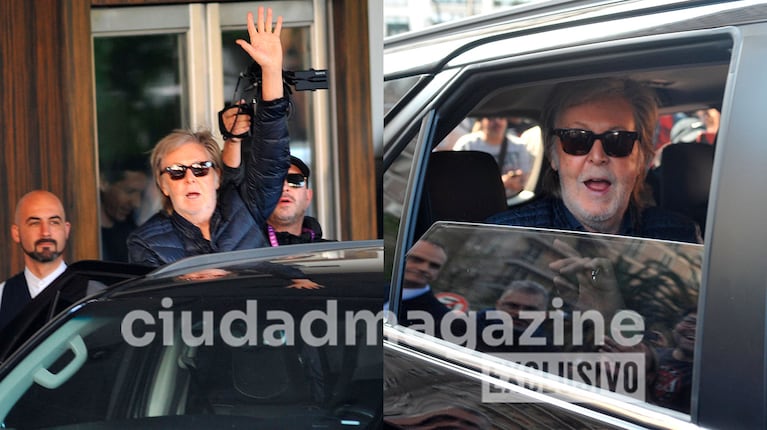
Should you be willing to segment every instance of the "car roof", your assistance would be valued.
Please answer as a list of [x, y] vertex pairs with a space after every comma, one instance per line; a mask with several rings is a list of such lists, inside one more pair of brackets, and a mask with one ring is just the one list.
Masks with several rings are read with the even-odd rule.
[[[620, 77], [642, 82], [655, 89], [659, 100], [659, 115], [709, 108], [720, 108], [739, 33], [733, 27], [737, 25], [767, 20], [767, 4], [743, 1], [721, 3], [707, 1], [662, 3], [655, 1], [638, 0], [623, 2], [559, 2], [482, 16], [427, 31], [387, 39], [384, 53], [385, 77], [391, 86], [392, 106], [384, 119], [395, 130], [433, 103], [439, 107], [439, 119], [435, 135], [440, 141], [465, 117], [514, 116], [539, 121], [545, 99], [557, 83], [577, 79]], [[399, 138], [384, 142], [391, 154], [411, 137], [392, 130], [389, 134]], [[444, 92], [441, 88], [448, 85], [461, 90]], [[412, 85], [406, 92], [400, 84]]]
[[255, 297], [265, 295], [291, 297], [300, 297], [303, 291], [299, 289], [287, 289], [292, 276], [304, 276], [323, 287], [312, 291], [312, 297], [324, 298], [337, 297], [352, 297], [383, 301], [385, 282], [383, 271], [383, 242], [379, 240], [361, 241], [318, 242], [306, 244], [209, 254], [192, 257], [155, 269], [140, 265], [90, 260], [79, 261], [69, 265], [66, 271], [29, 304], [23, 313], [0, 332], [0, 364], [36, 332], [50, 322], [85, 305], [96, 305], [115, 299], [144, 299], [149, 297], [198, 296]]
[[[498, 58], [535, 52], [544, 49], [550, 50], [606, 41], [674, 32], [707, 29], [763, 21], [767, 13], [767, 5], [748, 1], [666, 1], [646, 0], [614, 1], [554, 1], [533, 3], [490, 14], [476, 16], [428, 28], [424, 30], [392, 36], [384, 39], [384, 75], [387, 79], [431, 73], [472, 59], [472, 53], [493, 42], [525, 37], [536, 43], [507, 43], [507, 48], [494, 53]], [[561, 37], [568, 34], [576, 37]]]
[[[321, 242], [272, 248], [263, 248], [201, 255], [187, 258], [159, 268], [145, 275], [115, 285], [96, 298], [103, 299], [146, 295], [150, 291], [162, 290], [169, 293], [176, 288], [195, 290], [195, 294], [208, 295], [217, 295], [223, 292], [210, 286], [226, 284], [229, 292], [236, 295], [238, 289], [270, 288], [278, 284], [278, 292], [285, 288], [285, 282], [294, 279], [339, 279], [343, 277], [357, 279], [366, 279], [368, 283], [360, 282], [359, 288], [353, 293], [363, 296], [382, 297], [382, 286], [369, 280], [380, 279], [383, 283], [383, 243], [379, 239], [365, 241]], [[344, 294], [339, 289], [330, 287], [319, 290], [319, 295]]]

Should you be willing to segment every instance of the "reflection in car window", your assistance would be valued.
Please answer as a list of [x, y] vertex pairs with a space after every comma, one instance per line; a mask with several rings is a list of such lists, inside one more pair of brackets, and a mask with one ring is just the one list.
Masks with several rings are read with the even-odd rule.
[[[543, 370], [568, 379], [608, 389], [635, 399], [689, 412], [692, 363], [703, 245], [614, 236], [441, 222], [435, 224], [421, 239], [435, 245], [432, 254], [446, 256], [438, 273], [420, 292], [404, 290], [399, 320], [417, 330], [441, 337], [451, 342]], [[434, 302], [423, 300], [423, 294], [433, 294]], [[611, 375], [612, 365], [625, 370]]]
[[392, 163], [390, 167], [384, 172], [383, 179], [384, 186], [383, 207], [384, 241], [386, 255], [384, 273], [389, 274], [391, 273], [392, 256], [396, 245], [397, 236], [403, 211], [410, 173], [413, 167], [413, 156], [417, 140], [415, 137], [397, 157]]
[[384, 82], [384, 115], [386, 115], [399, 100], [417, 83], [419, 76], [410, 76], [402, 78]]
[[0, 420], [4, 427], [33, 428], [81, 424], [99, 426], [105, 421], [122, 428], [181, 428], [203, 418], [210, 428], [282, 428], [337, 427], [347, 420], [365, 428], [375, 421], [381, 407], [382, 361], [381, 343], [376, 334], [381, 329], [375, 316], [382, 302], [378, 299], [342, 297], [330, 300], [322, 296], [290, 297], [298, 292], [245, 301], [238, 297], [174, 297], [125, 299], [81, 307], [76, 316], [59, 327], [0, 382]]

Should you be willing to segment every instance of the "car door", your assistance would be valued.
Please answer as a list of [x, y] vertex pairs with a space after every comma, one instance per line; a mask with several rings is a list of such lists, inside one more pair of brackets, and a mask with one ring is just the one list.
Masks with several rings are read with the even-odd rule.
[[[619, 428], [636, 426], [684, 426], [690, 409], [696, 318], [701, 279], [702, 245], [615, 236], [551, 231], [527, 228], [438, 222], [418, 240], [438, 245], [448, 256], [437, 277], [429, 282], [429, 292], [440, 304], [430, 304], [405, 287], [402, 299], [389, 305], [393, 314], [386, 328], [386, 385], [384, 390], [386, 418], [388, 424], [472, 421], [481, 429], [492, 424], [507, 428], [553, 428], [593, 426]], [[675, 349], [689, 353], [689, 361], [672, 359]], [[416, 276], [406, 261], [404, 286]], [[615, 293], [620, 301], [607, 300]]]
[[[392, 291], [389, 304], [394, 308], [400, 299], [407, 252], [432, 224], [448, 218], [423, 219], [425, 184], [433, 153], [465, 118], [496, 114], [536, 117], [546, 93], [553, 83], [584, 78], [617, 76], [632, 77], [654, 87], [660, 96], [662, 115], [691, 114], [700, 109], [716, 108], [721, 114], [716, 142], [706, 169], [711, 178], [710, 183], [701, 176], [689, 175], [686, 183], [677, 182], [675, 192], [686, 199], [693, 188], [704, 191], [703, 214], [705, 244], [702, 248], [697, 330], [691, 408], [688, 415], [641, 404], [639, 413], [672, 418], [671, 425], [640, 419], [634, 422], [661, 427], [683, 425], [679, 420], [701, 426], [764, 428], [764, 384], [752, 382], [764, 375], [764, 332], [760, 329], [765, 319], [762, 280], [764, 272], [761, 228], [756, 220], [766, 210], [760, 199], [756, 184], [764, 182], [759, 165], [767, 154], [758, 146], [754, 124], [765, 111], [763, 83], [756, 78], [764, 63], [757, 47], [763, 42], [764, 5], [738, 2], [690, 6], [678, 4], [655, 10], [638, 7], [622, 14], [593, 9], [592, 21], [554, 13], [543, 23], [509, 15], [508, 25], [485, 39], [474, 37], [438, 62], [391, 73], [389, 83], [409, 89], [387, 116], [385, 164], [385, 186], [384, 215], [391, 229], [385, 231], [387, 241], [394, 244], [391, 254]], [[385, 327], [400, 352], [427, 362], [439, 354], [414, 345], [440, 343], [420, 335], [400, 334], [393, 323]], [[440, 345], [440, 363], [465, 376], [464, 367], [449, 359], [453, 346]], [[483, 205], [469, 193], [462, 196], [456, 188], [450, 198], [453, 205]], [[402, 40], [398, 40], [398, 59], [405, 58]], [[444, 38], [453, 47], [460, 35]], [[682, 164], [677, 174], [692, 166]], [[604, 412], [602, 407], [586, 408]], [[425, 374], [431, 364], [423, 364]]]

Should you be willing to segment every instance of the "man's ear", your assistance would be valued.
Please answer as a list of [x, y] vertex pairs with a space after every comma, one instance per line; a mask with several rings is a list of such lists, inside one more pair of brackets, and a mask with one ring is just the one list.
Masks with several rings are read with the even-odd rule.
[[307, 202], [310, 203], [313, 197], [313, 191], [312, 189], [308, 189], [307, 188], [306, 193]]
[[18, 225], [14, 224], [11, 227], [11, 236], [14, 242], [16, 243], [20, 243], [20, 237]]
[[169, 191], [166, 190], [161, 179], [158, 179], [156, 184], [157, 184], [158, 189], [160, 189], [160, 190], [163, 195], [163, 196], [168, 197], [169, 195]]

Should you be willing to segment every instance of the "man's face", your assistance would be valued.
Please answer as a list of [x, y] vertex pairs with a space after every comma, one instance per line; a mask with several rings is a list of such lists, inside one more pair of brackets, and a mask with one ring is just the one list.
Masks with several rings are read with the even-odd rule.
[[[558, 137], [553, 151], [551, 165], [559, 174], [562, 198], [566, 206], [586, 229], [593, 232], [614, 233], [618, 232], [624, 214], [629, 204], [631, 195], [642, 167], [639, 146], [635, 141], [632, 153], [625, 157], [611, 157], [606, 154], [601, 140], [596, 140], [589, 153], [582, 155], [571, 155], [564, 152]], [[588, 130], [598, 134], [608, 131], [637, 131], [631, 105], [623, 98], [607, 98], [578, 105], [563, 111], [556, 125], [557, 128], [572, 128]]]
[[112, 220], [120, 222], [125, 221], [133, 212], [141, 206], [143, 192], [146, 187], [149, 179], [145, 173], [138, 171], [126, 171], [122, 179], [112, 184], [106, 183], [102, 193], [102, 208]]
[[[307, 209], [313, 196], [312, 190], [308, 188], [308, 182], [305, 182], [303, 186], [299, 188], [291, 187], [286, 180], [283, 185], [283, 191], [280, 200], [268, 220], [269, 224], [275, 227], [286, 226], [296, 223], [302, 223]], [[289, 174], [303, 174], [298, 167], [291, 165], [288, 171]]]
[[[209, 221], [214, 211], [217, 201], [217, 190], [219, 186], [219, 174], [215, 168], [210, 168], [207, 175], [198, 177], [193, 175], [191, 169], [186, 169], [184, 177], [178, 180], [173, 180], [168, 173], [161, 174], [159, 178], [160, 187], [164, 195], [169, 196], [174, 210], [180, 215], [194, 224], [198, 225]], [[161, 169], [175, 164], [189, 166], [193, 164], [211, 160], [203, 145], [191, 141], [180, 146], [163, 157]]]
[[33, 260], [44, 263], [55, 261], [61, 256], [65, 249], [70, 230], [70, 224], [65, 221], [64, 210], [58, 199], [46, 193], [37, 193], [26, 197], [21, 201], [17, 211], [18, 216], [15, 223], [11, 229], [11, 234], [14, 241], [20, 245], [24, 253]]
[[418, 241], [411, 249], [408, 253], [406, 260], [404, 279], [404, 288], [422, 288], [437, 278], [447, 258], [445, 251], [440, 247], [429, 242], [423, 241]]
[[540, 311], [546, 308], [545, 298], [543, 295], [519, 290], [504, 294], [496, 303], [496, 309], [504, 311], [510, 315], [514, 321], [515, 326], [525, 327], [529, 325], [530, 320], [526, 319], [519, 319], [519, 311]]
[[508, 126], [508, 119], [501, 117], [486, 117], [481, 119], [481, 124], [482, 128], [485, 132], [494, 134], [501, 133], [505, 133]]

